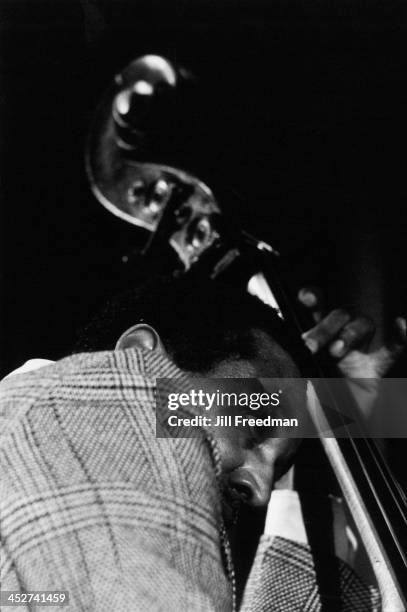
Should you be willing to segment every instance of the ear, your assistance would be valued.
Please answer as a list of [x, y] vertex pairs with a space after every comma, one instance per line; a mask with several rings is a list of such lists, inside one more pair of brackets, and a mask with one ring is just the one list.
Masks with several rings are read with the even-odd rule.
[[149, 325], [144, 323], [139, 323], [129, 328], [121, 335], [116, 344], [115, 350], [119, 350], [131, 348], [137, 348], [153, 351], [165, 352], [162, 344], [159, 336], [155, 329]]

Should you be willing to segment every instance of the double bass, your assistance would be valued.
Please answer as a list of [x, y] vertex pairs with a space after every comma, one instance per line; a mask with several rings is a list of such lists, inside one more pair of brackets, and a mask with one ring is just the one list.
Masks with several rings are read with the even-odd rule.
[[[118, 73], [104, 95], [96, 112], [89, 132], [86, 150], [86, 167], [92, 191], [99, 202], [113, 214], [145, 232], [144, 256], [172, 252], [172, 264], [176, 275], [196, 268], [214, 280], [228, 276], [272, 307], [301, 334], [305, 331], [282, 268], [283, 256], [267, 242], [244, 231], [222, 212], [221, 200], [204, 181], [187, 168], [181, 169], [168, 153], [173, 144], [173, 133], [196, 99], [196, 80], [189, 71], [159, 55], [146, 55], [135, 60]], [[320, 399], [318, 389], [311, 386], [309, 400], [311, 418], [319, 436], [320, 444], [333, 471], [371, 563], [381, 598], [382, 611], [391, 612], [407, 611], [407, 510], [406, 499], [375, 440], [368, 437], [362, 427], [358, 434], [336, 436], [331, 413]], [[317, 358], [309, 353], [307, 357], [310, 376], [323, 382], [332, 372], [326, 373]], [[344, 383], [340, 400], [337, 395], [331, 395], [336, 417], [342, 414], [340, 401], [353, 402]], [[341, 425], [345, 432], [348, 426], [345, 420]]]

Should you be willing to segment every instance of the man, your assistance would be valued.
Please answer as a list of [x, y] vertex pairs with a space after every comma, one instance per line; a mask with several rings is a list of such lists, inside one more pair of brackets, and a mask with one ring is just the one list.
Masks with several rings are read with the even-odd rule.
[[[157, 378], [179, 378], [181, 382], [185, 374], [213, 378], [289, 378], [301, 375], [304, 347], [274, 312], [249, 295], [189, 277], [168, 281], [154, 281], [114, 302], [83, 332], [79, 347], [85, 351], [29, 373], [8, 378], [1, 385], [1, 555], [2, 589], [20, 591], [38, 590], [69, 591], [69, 610], [231, 610], [233, 603], [233, 569], [222, 517], [222, 497], [233, 505], [239, 498], [254, 506], [267, 505], [273, 485], [291, 465], [297, 444], [293, 441], [266, 437], [247, 429], [242, 436], [217, 440], [204, 429], [194, 438], [157, 439], [155, 433], [155, 387]], [[400, 350], [400, 342], [366, 358], [356, 350], [372, 332], [365, 319], [352, 319], [343, 311], [333, 311], [304, 336], [313, 350], [327, 346], [335, 354], [340, 339], [341, 364], [367, 359], [376, 372], [389, 360]], [[272, 599], [258, 599], [255, 575], [244, 603], [245, 609], [267, 609]], [[262, 547], [256, 559], [256, 571], [261, 575], [268, 552]], [[311, 307], [318, 307], [315, 295], [309, 292], [300, 297]]]

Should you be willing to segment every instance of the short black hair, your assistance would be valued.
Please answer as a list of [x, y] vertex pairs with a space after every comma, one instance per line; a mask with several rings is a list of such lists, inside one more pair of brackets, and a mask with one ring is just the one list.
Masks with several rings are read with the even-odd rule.
[[265, 331], [288, 353], [302, 372], [304, 347], [298, 334], [288, 327], [275, 310], [264, 304], [257, 298], [236, 287], [189, 274], [185, 274], [178, 277], [156, 277], [109, 300], [97, 316], [79, 332], [75, 352], [113, 350], [116, 342], [126, 329], [140, 322], [147, 323], [156, 329], [166, 350], [178, 367], [191, 372], [207, 372], [220, 362], [232, 358], [250, 359], [256, 357], [256, 339], [253, 329]]

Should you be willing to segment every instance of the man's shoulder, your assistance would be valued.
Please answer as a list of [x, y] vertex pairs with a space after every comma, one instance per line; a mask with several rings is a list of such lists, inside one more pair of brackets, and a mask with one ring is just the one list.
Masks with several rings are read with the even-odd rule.
[[23, 383], [33, 381], [34, 385], [39, 380], [49, 377], [60, 380], [64, 378], [79, 374], [85, 377], [91, 377], [99, 374], [120, 373], [124, 375], [137, 376], [149, 378], [166, 377], [176, 377], [181, 376], [181, 372], [165, 354], [133, 348], [128, 349], [109, 351], [79, 353], [68, 356], [56, 361], [45, 359], [31, 359], [21, 367], [13, 371], [0, 382], [1, 387], [11, 388]]
[[156, 368], [152, 367], [149, 358], [141, 351], [131, 350], [76, 354], [37, 369], [8, 377], [0, 383], [0, 423], [3, 434], [10, 429], [10, 424], [19, 421], [29, 414], [48, 411], [53, 404], [64, 410], [86, 410], [91, 406], [113, 403], [117, 405], [121, 402], [153, 401], [154, 397], [155, 378], [160, 370], [160, 362]]
[[[65, 357], [57, 361], [43, 360], [31, 360], [4, 378], [0, 384], [0, 391], [4, 392], [8, 390], [19, 389], [32, 386], [39, 389], [43, 386], [49, 387], [49, 383], [67, 383], [71, 380], [74, 385], [83, 380], [90, 381], [101, 376], [109, 378], [118, 383], [119, 379], [115, 378], [115, 374], [128, 375], [133, 379], [140, 378], [154, 378], [155, 374], [150, 367], [150, 361], [144, 352], [136, 349], [80, 353]], [[41, 362], [33, 368], [29, 365], [34, 362]]]
[[4, 378], [0, 384], [0, 398], [17, 390], [20, 396], [24, 389], [29, 390], [33, 393], [38, 392], [41, 396], [41, 390], [50, 388], [54, 384], [68, 383], [72, 378], [72, 382], [78, 381], [78, 377], [91, 380], [101, 374], [106, 374], [131, 369], [134, 376], [141, 375], [146, 371], [141, 367], [137, 367], [138, 361], [143, 362], [136, 357], [131, 359], [131, 366], [128, 359], [123, 359], [123, 356], [112, 351], [84, 353], [71, 355], [54, 362], [44, 360], [37, 366], [32, 368], [26, 366], [36, 360], [31, 360]]

